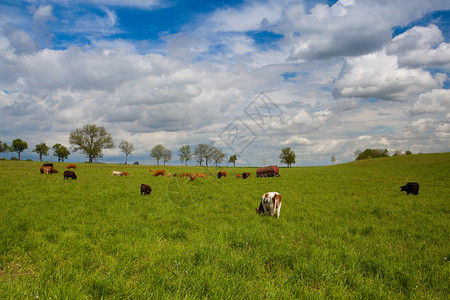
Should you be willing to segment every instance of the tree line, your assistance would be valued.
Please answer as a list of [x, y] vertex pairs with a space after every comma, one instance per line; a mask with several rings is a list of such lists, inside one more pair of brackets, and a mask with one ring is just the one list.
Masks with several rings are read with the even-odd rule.
[[[372, 158], [376, 158], [389, 157], [389, 151], [386, 149], [366, 149], [363, 151], [359, 150], [354, 151], [354, 154], [356, 158], [356, 160], [368, 159]], [[413, 153], [412, 152], [408, 150], [403, 153], [401, 150], [395, 150], [393, 156], [407, 155], [411, 155]]]
[[[104, 127], [93, 124], [89, 124], [77, 129], [69, 135], [69, 142], [73, 152], [82, 151], [87, 157], [90, 164], [98, 158], [103, 158], [103, 150], [114, 148], [114, 144], [112, 136], [106, 131]], [[203, 162], [207, 168], [212, 162], [217, 166], [225, 160], [226, 156], [222, 150], [212, 145], [202, 144], [198, 144], [196, 148], [192, 150], [190, 145], [184, 145], [179, 148], [179, 160], [187, 165], [194, 157], [201, 167]], [[152, 148], [150, 154], [156, 161], [159, 166], [161, 159], [164, 165], [172, 159], [172, 151], [160, 144]], [[0, 141], [0, 152], [17, 152], [19, 161], [22, 152], [28, 149], [28, 144], [20, 139], [15, 139], [10, 146]], [[289, 167], [295, 164], [295, 152], [288, 147], [281, 150], [280, 158], [281, 163], [285, 164]], [[58, 162], [64, 162], [71, 153], [66, 147], [58, 143], [52, 147], [54, 156], [58, 158]], [[121, 141], [118, 146], [126, 156], [125, 164], [128, 164], [128, 157], [134, 150], [134, 145], [127, 141]], [[32, 152], [36, 152], [39, 156], [41, 162], [44, 156], [50, 156], [50, 148], [44, 143], [39, 143]], [[231, 155], [228, 161], [235, 166], [237, 159], [237, 155]]]

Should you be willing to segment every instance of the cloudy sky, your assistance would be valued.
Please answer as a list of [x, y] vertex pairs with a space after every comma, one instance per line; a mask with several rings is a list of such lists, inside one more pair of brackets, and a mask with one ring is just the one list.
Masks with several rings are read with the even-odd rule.
[[[86, 124], [102, 125], [113, 136], [116, 146], [123, 140], [133, 143], [135, 150], [128, 160], [154, 165], [149, 150], [159, 143], [172, 150], [174, 159], [169, 164], [178, 165], [178, 150], [182, 145], [213, 144], [228, 155], [239, 154], [239, 166], [280, 164], [278, 157], [283, 147], [291, 147], [297, 155], [295, 166], [328, 165], [333, 154], [339, 163], [353, 161], [356, 149], [378, 148], [426, 153], [450, 151], [450, 2], [446, 0], [317, 0], [234, 0], [224, 1], [195, 0], [0, 0], [0, 140], [9, 144], [17, 137], [27, 142], [29, 147], [21, 156], [38, 160], [37, 154], [30, 152], [42, 141], [50, 147], [59, 142], [69, 148], [68, 138], [70, 133]], [[124, 154], [118, 148], [104, 151], [104, 162], [124, 162]], [[68, 161], [85, 161], [84, 154], [72, 152]], [[3, 152], [0, 157], [11, 157]]]

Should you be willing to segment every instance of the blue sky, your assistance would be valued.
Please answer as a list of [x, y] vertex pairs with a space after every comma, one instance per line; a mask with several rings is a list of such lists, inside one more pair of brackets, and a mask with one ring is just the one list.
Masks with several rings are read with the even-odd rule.
[[[238, 165], [279, 164], [280, 148], [291, 147], [297, 154], [297, 166], [332, 164], [330, 158], [334, 154], [338, 163], [354, 160], [354, 150], [369, 148], [386, 148], [392, 153], [396, 150], [419, 152], [448, 152], [450, 147], [450, 35], [450, 3], [438, 0], [360, 1], [356, 0], [320, 1], [267, 0], [263, 1], [87, 0], [32, 0], [20, 1], [0, 0], [0, 140], [9, 144], [16, 138], [24, 139], [30, 147], [22, 157], [37, 159], [37, 155], [31, 152], [35, 145], [44, 142], [50, 146], [59, 143], [68, 146], [68, 135], [77, 128], [92, 123], [103, 126], [113, 135], [116, 145], [122, 140], [132, 142], [136, 148], [130, 159], [149, 164], [155, 163], [149, 154], [152, 147], [159, 143], [172, 150], [174, 159], [169, 164], [178, 164], [178, 150], [182, 145], [213, 144], [229, 155], [238, 154]], [[118, 148], [104, 152], [104, 162], [118, 162], [125, 159]], [[82, 154], [73, 152], [69, 161], [85, 161]], [[8, 158], [13, 154], [0, 154]]]

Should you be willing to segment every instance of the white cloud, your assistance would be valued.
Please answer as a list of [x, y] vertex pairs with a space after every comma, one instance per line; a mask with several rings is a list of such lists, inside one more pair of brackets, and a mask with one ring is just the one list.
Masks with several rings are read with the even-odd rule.
[[376, 98], [384, 100], [397, 101], [404, 101], [408, 100], [410, 94], [426, 92], [432, 89], [441, 88], [446, 79], [446, 75], [438, 73], [433, 76], [428, 72], [418, 68], [406, 68], [400, 67], [396, 56], [387, 55], [385, 51], [380, 51], [374, 53], [358, 57], [346, 59], [345, 63], [335, 84], [335, 88], [333, 92], [336, 97], [359, 98]]
[[405, 21], [420, 17], [430, 10], [448, 9], [450, 5], [441, 1], [416, 1], [403, 0], [390, 2], [370, 1], [338, 1], [332, 6], [317, 4], [307, 13], [302, 3], [293, 3], [285, 10], [283, 28], [286, 34], [293, 36], [293, 40], [297, 40], [291, 50], [289, 60], [319, 59], [327, 59], [340, 56], [354, 56], [367, 54], [380, 49], [390, 40], [391, 28], [396, 25], [403, 24]]
[[311, 143], [312, 142], [308, 139], [300, 136], [291, 136], [285, 141], [280, 144], [285, 145], [310, 145]]
[[37, 22], [44, 22], [48, 20], [52, 20], [55, 19], [55, 18], [52, 13], [53, 7], [50, 5], [42, 5], [34, 12], [33, 16], [33, 20]]
[[435, 89], [429, 92], [424, 93], [419, 96], [419, 100], [409, 109], [409, 114], [414, 115], [429, 113], [446, 113], [450, 112], [450, 90], [440, 89]]
[[206, 20], [202, 20], [205, 29], [214, 32], [244, 32], [261, 29], [261, 27], [266, 26], [279, 20], [283, 7], [283, 1], [277, 1], [261, 2], [251, 1], [237, 8], [233, 8], [219, 9], [209, 16]]
[[[239, 117], [256, 132], [257, 138], [239, 158], [240, 163], [257, 165], [279, 163], [280, 146], [291, 146], [299, 154], [300, 165], [330, 164], [330, 156], [335, 154], [339, 162], [353, 160], [353, 150], [369, 148], [408, 149], [414, 152], [449, 151], [449, 90], [444, 88], [447, 76], [428, 69], [434, 66], [445, 72], [448, 67], [448, 47], [438, 26], [414, 27], [391, 40], [392, 26], [408, 24], [432, 9], [446, 6], [434, 1], [400, 1], [385, 3], [342, 0], [331, 6], [317, 5], [306, 11], [303, 3], [296, 1], [253, 1], [227, 9], [219, 9], [198, 19], [175, 34], [164, 32], [156, 48], [144, 48], [151, 43], [111, 38], [112, 34], [120, 32], [121, 21], [115, 10], [118, 6], [151, 9], [152, 5], [172, 5], [170, 1], [166, 3], [103, 0], [95, 2], [103, 13], [88, 13], [74, 22], [61, 20], [55, 32], [63, 34], [83, 33], [89, 40], [89, 47], [74, 45], [61, 50], [36, 44], [30, 16], [17, 23], [0, 20], [0, 124], [2, 141], [10, 142], [15, 138], [22, 138], [32, 145], [45, 142], [49, 145], [59, 142], [67, 146], [70, 132], [88, 123], [104, 126], [113, 136], [117, 145], [120, 140], [127, 140], [135, 144], [135, 155], [144, 157], [144, 163], [155, 163], [148, 156], [152, 147], [160, 142], [175, 153], [182, 144], [214, 143], [230, 156], [233, 151], [218, 136], [233, 119]], [[263, 90], [281, 109], [282, 117], [270, 121], [262, 131], [243, 111]], [[284, 35], [271, 48], [261, 49], [251, 33], [255, 31], [266, 31]], [[57, 11], [49, 6], [36, 6], [34, 16], [52, 28], [54, 22], [48, 22]], [[46, 1], [51, 4], [73, 4], [72, 1]], [[123, 157], [116, 149], [104, 154]], [[290, 52], [292, 61], [285, 62]]]

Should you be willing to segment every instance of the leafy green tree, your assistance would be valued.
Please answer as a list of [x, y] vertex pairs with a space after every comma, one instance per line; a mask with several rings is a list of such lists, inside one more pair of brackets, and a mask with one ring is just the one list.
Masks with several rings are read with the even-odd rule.
[[188, 145], [184, 145], [179, 149], [180, 153], [180, 161], [185, 162], [185, 166], [187, 166], [187, 162], [190, 161], [193, 155], [192, 155], [190, 146]]
[[356, 159], [357, 160], [367, 159], [374, 158], [389, 157], [388, 150], [386, 149], [366, 149], [366, 150], [360, 153]]
[[405, 155], [412, 155], [412, 152], [410, 150], [406, 150], [408, 151], [405, 151]]
[[128, 155], [130, 155], [134, 150], [134, 145], [131, 143], [127, 141], [121, 141], [119, 145], [119, 149], [120, 148], [122, 152], [126, 154], [126, 161], [125, 163], [127, 164]]
[[8, 146], [7, 143], [3, 143], [3, 145], [1, 141], [0, 142], [0, 152], [10, 152], [12, 151], [11, 147]]
[[159, 162], [162, 157], [163, 159], [165, 149], [166, 149], [163, 145], [159, 144], [152, 148], [151, 153], [150, 155], [155, 159], [157, 160], [157, 165], [159, 165]]
[[237, 155], [236, 154], [231, 156], [230, 157], [229, 162], [233, 163], [233, 165], [235, 168], [235, 164], [237, 160]]
[[290, 147], [286, 147], [281, 150], [281, 153], [279, 157], [281, 159], [280, 161], [281, 163], [285, 163], [288, 167], [291, 167], [292, 164], [295, 164], [295, 157], [296, 157], [295, 153]]
[[333, 164], [333, 166], [336, 161], [336, 159], [335, 155], [332, 155], [331, 157], [331, 161]]
[[107, 149], [114, 148], [114, 144], [112, 136], [106, 131], [104, 127], [93, 124], [89, 124], [77, 129], [71, 133], [69, 138], [69, 142], [72, 146], [74, 152], [80, 150], [84, 153], [89, 157], [89, 163], [92, 163], [95, 158], [104, 156], [103, 155], [102, 149]]
[[11, 148], [13, 151], [18, 153], [18, 160], [22, 159], [20, 158], [21, 154], [24, 150], [28, 149], [28, 144], [20, 139], [16, 139], [14, 140], [13, 140]]
[[65, 158], [66, 160], [70, 154], [69, 150], [64, 146], [60, 145], [62, 144], [56, 143], [52, 148], [54, 151], [54, 156], [58, 157], [58, 162], [64, 162]]
[[44, 143], [42, 143], [35, 146], [36, 148], [31, 152], [36, 152], [39, 156], [40, 161], [42, 162], [42, 156], [48, 156], [49, 154], [49, 152], [50, 148]]

